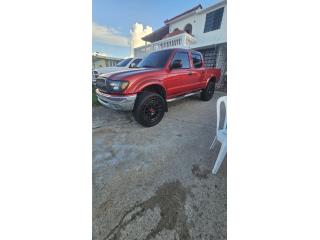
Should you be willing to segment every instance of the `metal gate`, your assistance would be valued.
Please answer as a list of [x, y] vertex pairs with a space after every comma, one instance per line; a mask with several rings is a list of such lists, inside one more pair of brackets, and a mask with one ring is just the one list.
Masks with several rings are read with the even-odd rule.
[[204, 58], [204, 62], [206, 67], [215, 67], [221, 69], [221, 76], [218, 80], [216, 84], [216, 89], [222, 91], [227, 91], [227, 75], [226, 77], [227, 69], [227, 45], [228, 44], [224, 43], [205, 49], [200, 49], [197, 51], [201, 52]]

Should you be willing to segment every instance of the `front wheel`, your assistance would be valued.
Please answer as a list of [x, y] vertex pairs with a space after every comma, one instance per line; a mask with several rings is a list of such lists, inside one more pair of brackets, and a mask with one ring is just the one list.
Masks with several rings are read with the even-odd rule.
[[150, 92], [143, 92], [142, 94], [138, 96], [137, 101], [134, 108], [133, 115], [136, 121], [142, 125], [146, 127], [150, 127], [154, 126], [159, 123], [162, 119], [164, 115], [165, 109], [165, 102], [164, 98], [160, 95], [156, 93]]
[[210, 80], [206, 88], [201, 91], [201, 95], [200, 96], [201, 100], [205, 101], [209, 101], [213, 96], [215, 89], [215, 82], [211, 81]]

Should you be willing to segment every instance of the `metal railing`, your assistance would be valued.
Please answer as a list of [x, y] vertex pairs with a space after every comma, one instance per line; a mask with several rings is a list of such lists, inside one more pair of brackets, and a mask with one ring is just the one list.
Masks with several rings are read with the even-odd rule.
[[139, 47], [134, 49], [134, 56], [137, 57], [143, 57], [152, 52], [164, 49], [175, 48], [190, 48], [190, 45], [195, 43], [196, 39], [191, 35], [187, 33], [181, 33], [181, 34], [166, 38], [156, 42]]

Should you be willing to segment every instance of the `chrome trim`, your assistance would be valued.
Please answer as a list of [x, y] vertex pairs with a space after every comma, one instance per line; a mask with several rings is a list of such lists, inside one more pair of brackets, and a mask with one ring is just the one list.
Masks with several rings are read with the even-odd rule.
[[130, 95], [120, 96], [110, 95], [102, 92], [97, 89], [96, 88], [96, 93], [98, 100], [103, 106], [116, 110], [128, 111], [132, 111], [134, 106], [135, 100], [137, 96], [136, 94]]
[[169, 99], [167, 101], [168, 103], [171, 102], [175, 101], [188, 97], [198, 94], [202, 91], [200, 90], [195, 92], [194, 92], [179, 96], [175, 98]]

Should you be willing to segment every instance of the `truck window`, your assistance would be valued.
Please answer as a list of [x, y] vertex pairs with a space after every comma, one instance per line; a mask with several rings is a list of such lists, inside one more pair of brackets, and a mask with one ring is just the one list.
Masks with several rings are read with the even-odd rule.
[[192, 58], [193, 64], [195, 68], [201, 68], [202, 66], [202, 60], [201, 55], [196, 53], [192, 53]]
[[128, 58], [126, 59], [125, 59], [120, 62], [115, 66], [119, 67], [124, 67], [134, 58]]
[[172, 60], [172, 63], [177, 60], [180, 61], [181, 65], [182, 65], [181, 67], [182, 69], [186, 69], [190, 68], [189, 56], [188, 53], [184, 52], [176, 52]]
[[132, 62], [130, 65], [135, 64], [135, 67], [137, 67], [139, 63], [140, 63], [142, 59], [138, 58], [133, 61]]

